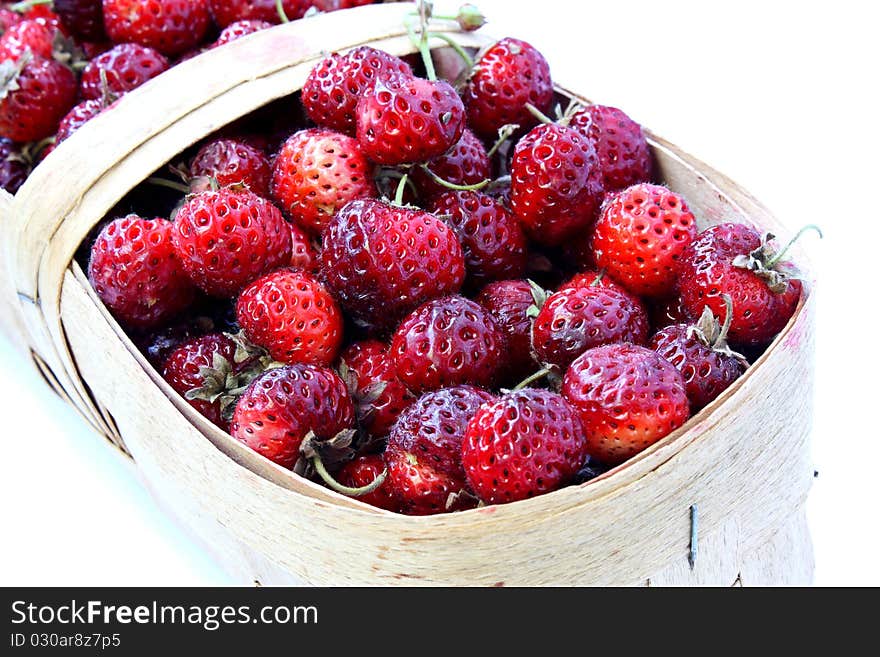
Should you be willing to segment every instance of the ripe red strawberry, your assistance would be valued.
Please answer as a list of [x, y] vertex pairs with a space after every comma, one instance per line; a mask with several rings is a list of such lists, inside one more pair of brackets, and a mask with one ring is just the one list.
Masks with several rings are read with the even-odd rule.
[[58, 128], [55, 139], [55, 146], [63, 142], [86, 123], [101, 113], [107, 106], [103, 99], [95, 99], [91, 100], [86, 100], [73, 107], [61, 121]]
[[237, 321], [250, 341], [267, 349], [274, 360], [288, 364], [301, 363], [328, 366], [336, 360], [343, 340], [343, 320], [341, 312], [332, 296], [308, 273], [291, 269], [278, 269], [251, 283], [239, 296], [236, 306]]
[[215, 42], [213, 47], [218, 47], [248, 35], [270, 28], [273, 24], [267, 21], [259, 20], [241, 20], [230, 24], [223, 29], [220, 35]]
[[[462, 464], [462, 444], [469, 422], [483, 404], [493, 402], [494, 395], [474, 387], [463, 385], [424, 394], [400, 415], [389, 436], [385, 456], [389, 469], [387, 482], [401, 502], [403, 512], [413, 515], [422, 515], [447, 511], [448, 496], [463, 493], [468, 489]], [[460, 504], [471, 501], [466, 495], [454, 500]], [[427, 486], [423, 483], [431, 481], [434, 485]]]
[[589, 349], [606, 344], [626, 342], [643, 345], [648, 339], [648, 325], [647, 314], [641, 303], [629, 294], [610, 288], [597, 285], [567, 288], [550, 296], [537, 315], [532, 332], [532, 348], [538, 361], [563, 373], [576, 358]]
[[427, 302], [412, 313], [401, 323], [391, 342], [390, 353], [394, 361], [398, 377], [414, 392], [423, 392], [453, 385], [468, 384], [490, 387], [497, 381], [502, 370], [506, 347], [505, 335], [489, 312], [477, 303], [459, 296], [450, 296]]
[[117, 43], [130, 42], [153, 48], [163, 54], [169, 56], [179, 55], [193, 48], [203, 41], [211, 22], [211, 17], [207, 0], [103, 0], [103, 11], [106, 31], [111, 40]]
[[504, 357], [505, 369], [504, 381], [518, 381], [537, 367], [531, 355], [531, 341], [532, 319], [529, 315], [529, 309], [537, 303], [543, 303], [543, 298], [536, 299], [536, 295], [544, 295], [543, 290], [536, 289], [527, 280], [511, 280], [491, 283], [484, 288], [475, 300], [491, 314], [507, 337], [507, 351]]
[[469, 423], [462, 446], [462, 461], [470, 487], [482, 501], [488, 504], [500, 504], [524, 499], [556, 490], [570, 482], [587, 458], [586, 444], [576, 411], [558, 394], [546, 390], [526, 389], [507, 393], [494, 403], [484, 404]]
[[295, 269], [300, 269], [314, 274], [319, 271], [319, 257], [308, 235], [301, 229], [293, 224], [289, 224], [291, 232], [292, 244], [291, 252], [292, 254], [290, 266]]
[[311, 365], [297, 364], [269, 370], [255, 379], [246, 390], [237, 403], [229, 431], [233, 437], [265, 457], [283, 467], [292, 468], [297, 462], [302, 441], [311, 433], [321, 440], [328, 440], [354, 426], [354, 408], [343, 381], [332, 370]]
[[745, 347], [758, 347], [768, 344], [784, 327], [794, 313], [802, 291], [801, 281], [789, 277], [790, 266], [778, 260], [777, 255], [769, 245], [770, 237], [762, 238], [756, 230], [742, 224], [727, 223], [714, 226], [700, 233], [683, 254], [680, 260], [676, 285], [684, 307], [692, 316], [699, 316], [707, 305], [716, 316], [727, 319], [723, 295], [730, 295], [733, 305], [733, 316], [730, 323], [729, 338], [731, 343]]
[[320, 235], [336, 212], [352, 200], [373, 197], [377, 194], [372, 175], [372, 167], [356, 140], [343, 134], [319, 128], [303, 130], [293, 135], [284, 143], [274, 161], [272, 177], [272, 196], [276, 203], [291, 216], [295, 223], [315, 235]]
[[217, 191], [207, 191], [189, 196], [177, 213], [172, 239], [176, 251], [184, 269], [196, 285], [211, 296], [228, 298], [234, 296], [259, 276], [289, 263], [291, 256], [291, 232], [280, 211], [266, 200], [247, 190], [221, 189]]
[[[60, 24], [59, 16], [53, 11], [49, 4], [37, 4], [29, 7], [25, 7], [22, 16], [24, 20], [34, 20], [51, 27], [58, 28]], [[18, 3], [11, 3], [14, 5]]]
[[428, 161], [444, 154], [461, 139], [465, 124], [464, 106], [454, 88], [445, 81], [432, 81], [414, 77], [378, 81], [372, 92], [364, 93], [356, 107], [357, 137], [365, 154], [370, 160], [383, 165], [398, 165]]
[[587, 440], [589, 455], [610, 466], [621, 463], [658, 441], [683, 424], [689, 418], [689, 407], [684, 378], [674, 366], [651, 350], [633, 344], [612, 344], [591, 349], [575, 360], [564, 377], [562, 392], [571, 405], [578, 410]]
[[536, 126], [515, 147], [511, 169], [510, 205], [531, 239], [542, 245], [557, 246], [587, 229], [595, 218], [601, 204], [603, 192], [602, 180], [595, 149], [582, 135], [572, 129], [556, 124]]
[[[108, 91], [118, 96], [136, 88], [168, 69], [169, 61], [155, 49], [131, 43], [117, 45], [88, 62], [82, 73], [80, 88], [82, 97], [86, 99], [101, 99]], [[105, 91], [101, 74], [103, 70], [107, 82]]]
[[[275, 0], [207, 0], [216, 23], [221, 27], [225, 27], [234, 22], [245, 20], [257, 20], [277, 24], [281, 22]], [[289, 20], [294, 20], [302, 17], [312, 4], [312, 0], [283, 0], [283, 9]]]
[[524, 131], [536, 125], [537, 121], [525, 105], [531, 104], [544, 113], [549, 112], [554, 96], [553, 86], [549, 66], [544, 57], [531, 45], [518, 39], [506, 38], [499, 41], [487, 50], [479, 60], [463, 94], [467, 108], [468, 122], [472, 129], [486, 139], [495, 139], [500, 128], [506, 125], [517, 124]]
[[4, 7], [0, 9], [0, 33], [7, 31], [11, 27], [24, 20], [23, 15]]
[[466, 265], [468, 286], [472, 289], [477, 289], [487, 282], [521, 277], [525, 271], [528, 257], [526, 237], [518, 221], [508, 209], [488, 195], [477, 192], [454, 192], [450, 191], [438, 197], [432, 202], [430, 210], [453, 227], [462, 245]]
[[210, 141], [201, 147], [190, 165], [191, 176], [213, 178], [221, 186], [246, 185], [253, 193], [268, 199], [271, 170], [269, 159], [263, 151], [240, 140], [220, 138]]
[[662, 328], [676, 324], [690, 324], [694, 319], [684, 307], [680, 296], [675, 293], [672, 297], [651, 300], [648, 306], [649, 318], [649, 322], [652, 328], [656, 331]]
[[0, 187], [11, 194], [15, 194], [27, 178], [28, 174], [28, 167], [23, 156], [11, 140], [5, 137], [0, 137]]
[[[491, 165], [485, 146], [470, 130], [466, 129], [461, 138], [449, 151], [427, 163], [428, 168], [438, 177], [445, 181], [456, 185], [465, 186], [475, 185], [491, 178]], [[413, 179], [424, 197], [431, 198], [447, 192], [448, 188], [438, 183], [420, 167], [415, 167], [412, 172]]]
[[170, 354], [178, 347], [189, 340], [220, 330], [214, 320], [197, 312], [184, 312], [180, 319], [168, 324], [157, 330], [142, 332], [132, 335], [135, 344], [153, 366], [161, 372]]
[[402, 411], [415, 400], [407, 388], [397, 377], [393, 361], [389, 356], [387, 345], [377, 340], [367, 340], [352, 344], [346, 349], [341, 358], [339, 368], [340, 375], [346, 383], [350, 394], [356, 405], [359, 423], [362, 429], [372, 436], [378, 438], [385, 437]]
[[61, 120], [74, 104], [76, 96], [76, 80], [70, 69], [53, 60], [32, 57], [28, 53], [16, 62], [6, 61], [0, 63], [0, 134], [17, 142], [38, 141], [55, 134]]
[[605, 272], [592, 269], [586, 269], [576, 274], [558, 288], [556, 292], [561, 292], [569, 288], [592, 287], [610, 288], [630, 296], [636, 303], [639, 300], [635, 297]]
[[302, 101], [308, 115], [316, 124], [353, 136], [356, 132], [356, 107], [362, 95], [373, 92], [377, 82], [399, 77], [411, 77], [413, 73], [409, 65], [399, 58], [379, 50], [363, 46], [342, 54], [334, 53], [325, 58], [314, 67], [302, 89]]
[[578, 131], [591, 141], [597, 153], [606, 191], [610, 192], [620, 190], [638, 183], [650, 182], [653, 177], [653, 159], [641, 126], [620, 110], [613, 107], [598, 105], [591, 105], [576, 112], [570, 120], [569, 126]]
[[638, 184], [620, 192], [607, 200], [595, 225], [591, 240], [597, 267], [602, 268], [634, 294], [657, 297], [668, 296], [674, 289], [677, 264], [684, 251], [697, 234], [696, 220], [682, 197], [664, 187], [651, 184]]
[[[357, 457], [343, 465], [336, 476], [337, 481], [344, 486], [351, 488], [359, 488], [367, 486], [374, 482], [386, 468], [382, 455], [376, 454], [366, 454]], [[400, 512], [400, 502], [387, 480], [374, 491], [358, 497], [358, 501], [383, 509], [394, 512]]]
[[136, 329], [149, 329], [166, 322], [189, 306], [195, 298], [194, 289], [184, 273], [171, 243], [172, 223], [164, 219], [144, 219], [134, 214], [112, 221], [103, 228], [92, 247], [88, 270], [89, 280], [98, 295], [120, 322]]
[[53, 0], [52, 7], [58, 17], [61, 24], [67, 32], [82, 40], [97, 42], [106, 40], [106, 34], [104, 29], [103, 4], [101, 0]]
[[16, 60], [29, 51], [36, 57], [47, 59], [53, 58], [54, 42], [57, 30], [42, 23], [34, 20], [24, 20], [12, 26], [0, 36], [0, 60]]
[[414, 209], [395, 206], [370, 199], [351, 202], [338, 212], [323, 233], [323, 246], [320, 258], [323, 276], [330, 290], [357, 324], [374, 331], [385, 331], [393, 328], [401, 318], [427, 300], [455, 293], [460, 290], [465, 276], [464, 260], [460, 243], [453, 230], [433, 215]]

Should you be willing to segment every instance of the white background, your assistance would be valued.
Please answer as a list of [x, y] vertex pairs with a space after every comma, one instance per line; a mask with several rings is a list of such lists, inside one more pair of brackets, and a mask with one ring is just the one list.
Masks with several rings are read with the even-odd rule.
[[[880, 141], [877, 134], [878, 17], [870, 2], [839, 0], [833, 3], [740, 0], [736, 3], [630, 1], [590, 2], [480, 0], [478, 4], [491, 19], [491, 34], [520, 36], [546, 53], [556, 76], [584, 91], [595, 101], [620, 107], [647, 126], [726, 173], [760, 198], [791, 228], [818, 222], [826, 232], [824, 242], [809, 236], [804, 240], [820, 282], [814, 456], [819, 475], [808, 506], [817, 560], [817, 585], [878, 585], [878, 526], [880, 431], [873, 413], [878, 404], [877, 309]], [[0, 585], [204, 585], [232, 583], [188, 536], [157, 509], [132, 469], [44, 388], [35, 374], [0, 338], [0, 493], [3, 537], [0, 541]]]

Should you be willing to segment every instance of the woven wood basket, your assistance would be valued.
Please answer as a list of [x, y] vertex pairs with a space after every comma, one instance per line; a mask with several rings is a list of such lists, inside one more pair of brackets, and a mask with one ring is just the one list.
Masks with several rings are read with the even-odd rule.
[[[627, 463], [593, 481], [522, 502], [433, 517], [405, 517], [372, 508], [311, 483], [258, 456], [203, 419], [162, 381], [99, 301], [72, 257], [92, 227], [132, 188], [182, 150], [236, 118], [299, 89], [321, 53], [368, 44], [401, 56], [414, 51], [402, 23], [411, 6], [388, 4], [336, 12], [264, 31], [183, 63], [121, 99], [117, 108], [91, 121], [45, 160], [15, 197], [0, 197], [0, 318], [4, 332], [30, 355], [50, 386], [133, 461], [152, 492], [241, 581], [271, 584], [362, 585], [407, 584], [488, 585], [723, 585], [806, 584], [811, 582], [814, 558], [803, 512], [813, 473], [809, 452], [814, 350], [814, 303], [809, 282], [794, 318], [746, 375], [682, 428]], [[659, 137], [649, 136], [664, 183], [685, 196], [703, 226], [734, 219], [787, 234], [757, 201], [728, 179]], [[462, 45], [479, 48], [492, 40], [480, 34], [455, 34]], [[558, 91], [586, 102], [576, 81]], [[692, 530], [697, 534], [696, 561], [689, 563]]]

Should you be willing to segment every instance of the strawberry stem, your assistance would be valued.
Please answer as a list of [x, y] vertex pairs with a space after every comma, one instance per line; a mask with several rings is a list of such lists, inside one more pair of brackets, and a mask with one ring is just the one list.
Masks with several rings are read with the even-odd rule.
[[526, 107], [529, 112], [543, 124], [550, 125], [555, 123], [552, 119], [538, 109], [537, 107], [530, 103], [526, 103]]
[[726, 346], [727, 335], [732, 322], [733, 312], [733, 302], [731, 296], [727, 294], [721, 295], [725, 305], [725, 317], [717, 338], [712, 346], [715, 348], [722, 346]]
[[553, 372], [553, 370], [549, 368], [544, 368], [528, 377], [511, 390], [515, 392], [523, 389], [529, 386], [533, 383], [544, 378]]
[[146, 179], [146, 182], [152, 185], [163, 187], [184, 193], [185, 194], [190, 194], [191, 190], [190, 186], [185, 184], [157, 177], [151, 177]]
[[774, 255], [771, 259], [766, 262], [765, 266], [768, 270], [776, 265], [785, 255], [794, 244], [803, 234], [809, 230], [813, 230], [817, 232], [820, 238], [824, 237], [820, 228], [813, 224], [808, 224], [800, 229], [796, 235], [786, 244], [784, 248]]
[[18, 13], [23, 13], [37, 6], [52, 4], [53, 0], [23, 0], [8, 7], [9, 9]]
[[496, 154], [499, 149], [515, 132], [520, 126], [516, 124], [508, 124], [501, 127], [498, 132], [499, 136], [498, 140], [494, 144], [488, 152], [487, 155], [490, 160]]
[[473, 69], [475, 64], [474, 60], [470, 55], [453, 37], [448, 34], [442, 33], [429, 33], [429, 37], [440, 39], [448, 44], [459, 56], [465, 64], [467, 71], [467, 75], [464, 77], [469, 77], [470, 73]]
[[276, 0], [275, 5], [276, 3], [276, 9], [279, 17], [282, 23], [285, 24], [290, 22], [290, 20], [286, 13], [284, 9], [282, 0]]
[[427, 164], [423, 163], [421, 166], [422, 170], [436, 183], [448, 189], [456, 191], [478, 191], [483, 189], [491, 183], [491, 179], [486, 179], [478, 183], [471, 185], [459, 185], [445, 180], [432, 171]]
[[375, 491], [384, 483], [388, 472], [386, 467], [370, 484], [362, 487], [356, 488], [345, 486], [336, 481], [326, 469], [320, 456], [316, 453], [311, 460], [316, 472], [327, 485], [328, 487], [337, 492], [350, 497], [359, 497]]
[[398, 206], [403, 206], [403, 199], [406, 186], [409, 179], [409, 174], [403, 174], [399, 181], [394, 200], [394, 204]]
[[601, 269], [598, 273], [595, 279], [591, 282], [590, 287], [596, 287], [600, 285], [604, 278], [606, 273], [605, 269]]

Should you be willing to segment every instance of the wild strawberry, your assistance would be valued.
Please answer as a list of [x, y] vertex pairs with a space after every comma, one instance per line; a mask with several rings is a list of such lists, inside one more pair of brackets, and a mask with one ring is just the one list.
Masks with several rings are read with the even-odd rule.
[[[108, 91], [118, 96], [136, 88], [168, 69], [170, 63], [162, 54], [151, 48], [132, 43], [118, 44], [89, 62], [83, 70], [80, 87], [82, 97], [86, 99], [96, 99], [104, 97]], [[102, 71], [106, 80], [106, 90], [102, 77]]]
[[629, 294], [598, 285], [567, 288], [550, 296], [537, 315], [532, 330], [532, 347], [538, 361], [554, 368], [563, 374], [572, 361], [587, 350], [605, 344], [629, 342], [636, 344], [644, 344], [648, 337], [647, 313], [641, 303]]
[[626, 189], [607, 200], [593, 230], [591, 242], [597, 266], [604, 269], [633, 293], [643, 296], [666, 296], [673, 292], [677, 265], [684, 251], [697, 234], [696, 220], [682, 197], [664, 187], [650, 184], [639, 184]]
[[134, 214], [114, 220], [105, 226], [92, 246], [88, 269], [89, 280], [100, 298], [119, 321], [133, 328], [148, 329], [163, 324], [188, 307], [194, 299], [195, 291], [182, 269], [171, 243], [172, 223], [163, 219], [144, 219]]
[[612, 344], [594, 348], [586, 352], [573, 362], [563, 380], [562, 394], [579, 413], [590, 455], [606, 465], [618, 465], [661, 439], [683, 424], [689, 418], [689, 407], [684, 379], [678, 370], [670, 363], [651, 350], [633, 344]]
[[727, 319], [723, 295], [730, 295], [733, 306], [733, 315], [730, 322], [729, 339], [731, 343], [745, 347], [758, 347], [768, 344], [784, 327], [794, 313], [802, 291], [802, 282], [792, 277], [791, 265], [780, 261], [788, 247], [777, 253], [770, 245], [773, 235], [761, 236], [756, 230], [742, 224], [727, 223], [714, 226], [700, 233], [681, 256], [676, 284], [684, 307], [693, 316], [699, 316], [707, 305], [717, 317]]
[[319, 271], [319, 257], [308, 235], [301, 229], [293, 224], [289, 224], [291, 232], [292, 244], [291, 252], [292, 254], [290, 266], [295, 269], [300, 269], [314, 274]]
[[414, 77], [378, 81], [373, 91], [363, 94], [356, 107], [357, 137], [365, 155], [371, 160], [381, 165], [398, 165], [428, 161], [444, 154], [461, 139], [465, 124], [464, 106], [456, 91], [445, 81], [432, 81]]
[[328, 440], [354, 426], [354, 408], [343, 381], [332, 370], [311, 365], [297, 364], [269, 370], [255, 379], [241, 396], [236, 406], [229, 431], [233, 437], [265, 457], [283, 467], [292, 468], [297, 462], [304, 439], [311, 434], [320, 440]]
[[[281, 20], [276, 4], [276, 0], [207, 0], [216, 23], [221, 27], [225, 27], [235, 22], [245, 20], [254, 20], [265, 21], [277, 25]], [[312, 4], [312, 0], [283, 0], [282, 4], [285, 14], [289, 20], [294, 20], [302, 17]]]
[[[491, 164], [485, 146], [470, 130], [465, 129], [461, 139], [449, 151], [427, 163], [427, 167], [433, 174], [446, 182], [461, 186], [477, 185], [491, 177]], [[436, 182], [432, 176], [419, 166], [412, 171], [414, 181], [425, 198], [432, 198], [448, 191], [448, 188]]]
[[211, 18], [207, 0], [103, 0], [103, 11], [106, 31], [111, 40], [117, 43], [130, 42], [153, 48], [166, 56], [180, 55], [203, 41], [211, 22]]
[[104, 29], [103, 4], [101, 0], [53, 0], [52, 5], [53, 10], [58, 16], [61, 24], [67, 32], [82, 40], [96, 42], [106, 40], [106, 34]]
[[343, 338], [343, 320], [341, 312], [332, 296], [310, 274], [290, 269], [278, 269], [251, 283], [239, 296], [236, 306], [237, 321], [250, 341], [267, 349], [274, 360], [289, 364], [300, 363], [328, 366], [336, 360]]
[[281, 148], [274, 161], [272, 177], [272, 196], [276, 203], [291, 216], [294, 222], [314, 235], [319, 235], [339, 209], [352, 200], [374, 197], [376, 192], [372, 177], [372, 167], [356, 140], [343, 134], [319, 128], [303, 130], [290, 137]]
[[[341, 485], [353, 488], [360, 488], [369, 485], [377, 479], [386, 468], [382, 455], [376, 454], [366, 454], [357, 457], [343, 465], [335, 477]], [[400, 512], [400, 502], [387, 480], [374, 491], [358, 497], [358, 500], [372, 506], [394, 512]]]
[[557, 246], [588, 228], [595, 218], [602, 200], [603, 186], [595, 149], [583, 136], [570, 128], [554, 124], [537, 126], [516, 145], [512, 161], [510, 198], [511, 208], [532, 240], [545, 246]]
[[549, 66], [544, 57], [532, 46], [526, 42], [511, 38], [506, 38], [497, 42], [481, 56], [463, 93], [463, 97], [467, 107], [468, 123], [477, 133], [487, 139], [495, 139], [499, 130], [506, 125], [516, 124], [524, 131], [536, 125], [537, 121], [526, 107], [528, 103], [545, 113], [549, 111], [554, 95]]
[[267, 21], [257, 20], [241, 20], [232, 23], [225, 27], [215, 42], [213, 47], [218, 47], [248, 35], [270, 28], [273, 24]]
[[536, 299], [536, 295], [545, 295], [544, 291], [525, 280], [511, 280], [490, 283], [477, 296], [476, 301], [490, 313], [507, 337], [507, 351], [505, 355], [505, 380], [519, 380], [535, 369], [536, 364], [531, 355], [531, 341], [532, 319], [529, 315], [529, 309], [538, 303], [543, 305], [544, 297]]
[[591, 105], [577, 111], [570, 119], [569, 126], [582, 134], [592, 142], [597, 153], [605, 189], [609, 192], [620, 190], [638, 183], [651, 182], [653, 175], [653, 161], [651, 152], [644, 135], [641, 126], [617, 108], [599, 105]]
[[53, 58], [54, 42], [57, 30], [40, 22], [32, 20], [24, 20], [12, 26], [0, 36], [0, 60], [17, 60], [29, 50], [35, 57], [47, 59]]
[[460, 243], [453, 230], [433, 215], [419, 210], [395, 206], [375, 200], [358, 200], [348, 204], [337, 213], [323, 233], [323, 246], [320, 258], [322, 274], [330, 290], [356, 323], [370, 330], [383, 331], [393, 328], [402, 317], [426, 301], [460, 291], [465, 275], [464, 260]]
[[359, 424], [369, 435], [379, 438], [385, 437], [401, 412], [413, 402], [414, 398], [406, 387], [397, 377], [393, 361], [389, 356], [387, 345], [377, 340], [368, 340], [351, 344], [340, 357], [339, 374], [347, 384], [350, 394], [356, 405]]
[[[462, 497], [452, 502], [468, 502], [468, 496], [462, 494], [468, 489], [462, 464], [461, 447], [469, 422], [483, 404], [493, 402], [494, 395], [474, 387], [463, 385], [426, 393], [402, 413], [392, 429], [385, 452], [385, 460], [389, 467], [388, 483], [402, 504], [402, 511], [416, 516], [446, 511], [450, 495]], [[427, 481], [435, 485], [423, 485]]]
[[400, 325], [391, 342], [390, 353], [394, 361], [398, 377], [414, 392], [423, 392], [453, 385], [468, 384], [490, 387], [497, 381], [502, 369], [506, 346], [504, 333], [489, 312], [473, 301], [457, 296], [451, 296], [429, 301], [411, 313]]
[[409, 65], [399, 58], [379, 50], [363, 46], [342, 54], [334, 53], [325, 58], [314, 67], [302, 89], [302, 102], [310, 119], [318, 125], [352, 136], [356, 134], [356, 107], [362, 95], [373, 92], [378, 81], [384, 82], [399, 77], [411, 77], [413, 73]]
[[484, 404], [469, 423], [462, 446], [462, 463], [471, 489], [486, 504], [498, 504], [520, 500], [553, 491], [569, 483], [587, 458], [586, 444], [576, 411], [558, 394], [546, 390], [525, 389], [508, 393], [495, 402]]
[[55, 134], [61, 120], [74, 104], [76, 96], [76, 80], [70, 69], [53, 60], [32, 57], [27, 53], [17, 61], [5, 61], [0, 64], [0, 134], [18, 142], [38, 141]]
[[269, 159], [263, 151], [242, 141], [222, 138], [210, 141], [201, 147], [190, 165], [191, 176], [213, 178], [221, 186], [243, 185], [259, 196], [268, 198], [271, 169]]
[[5, 137], [0, 137], [0, 187], [11, 194], [15, 194], [27, 178], [28, 174], [28, 167], [24, 158], [12, 141]]
[[61, 121], [56, 134], [55, 141], [56, 146], [64, 141], [80, 128], [86, 123], [101, 113], [107, 106], [103, 99], [94, 99], [92, 100], [86, 100], [73, 107]]
[[186, 273], [200, 289], [213, 296], [228, 298], [234, 296], [256, 278], [291, 262], [291, 232], [280, 211], [266, 200], [247, 190], [221, 189], [217, 191], [207, 191], [189, 196], [177, 213], [172, 238], [175, 250]]
[[430, 208], [431, 212], [442, 218], [453, 227], [462, 244], [467, 272], [467, 283], [471, 289], [478, 289], [488, 281], [518, 278], [524, 274], [528, 258], [526, 237], [518, 221], [509, 210], [486, 194], [471, 191], [459, 192], [450, 191], [436, 198]]

